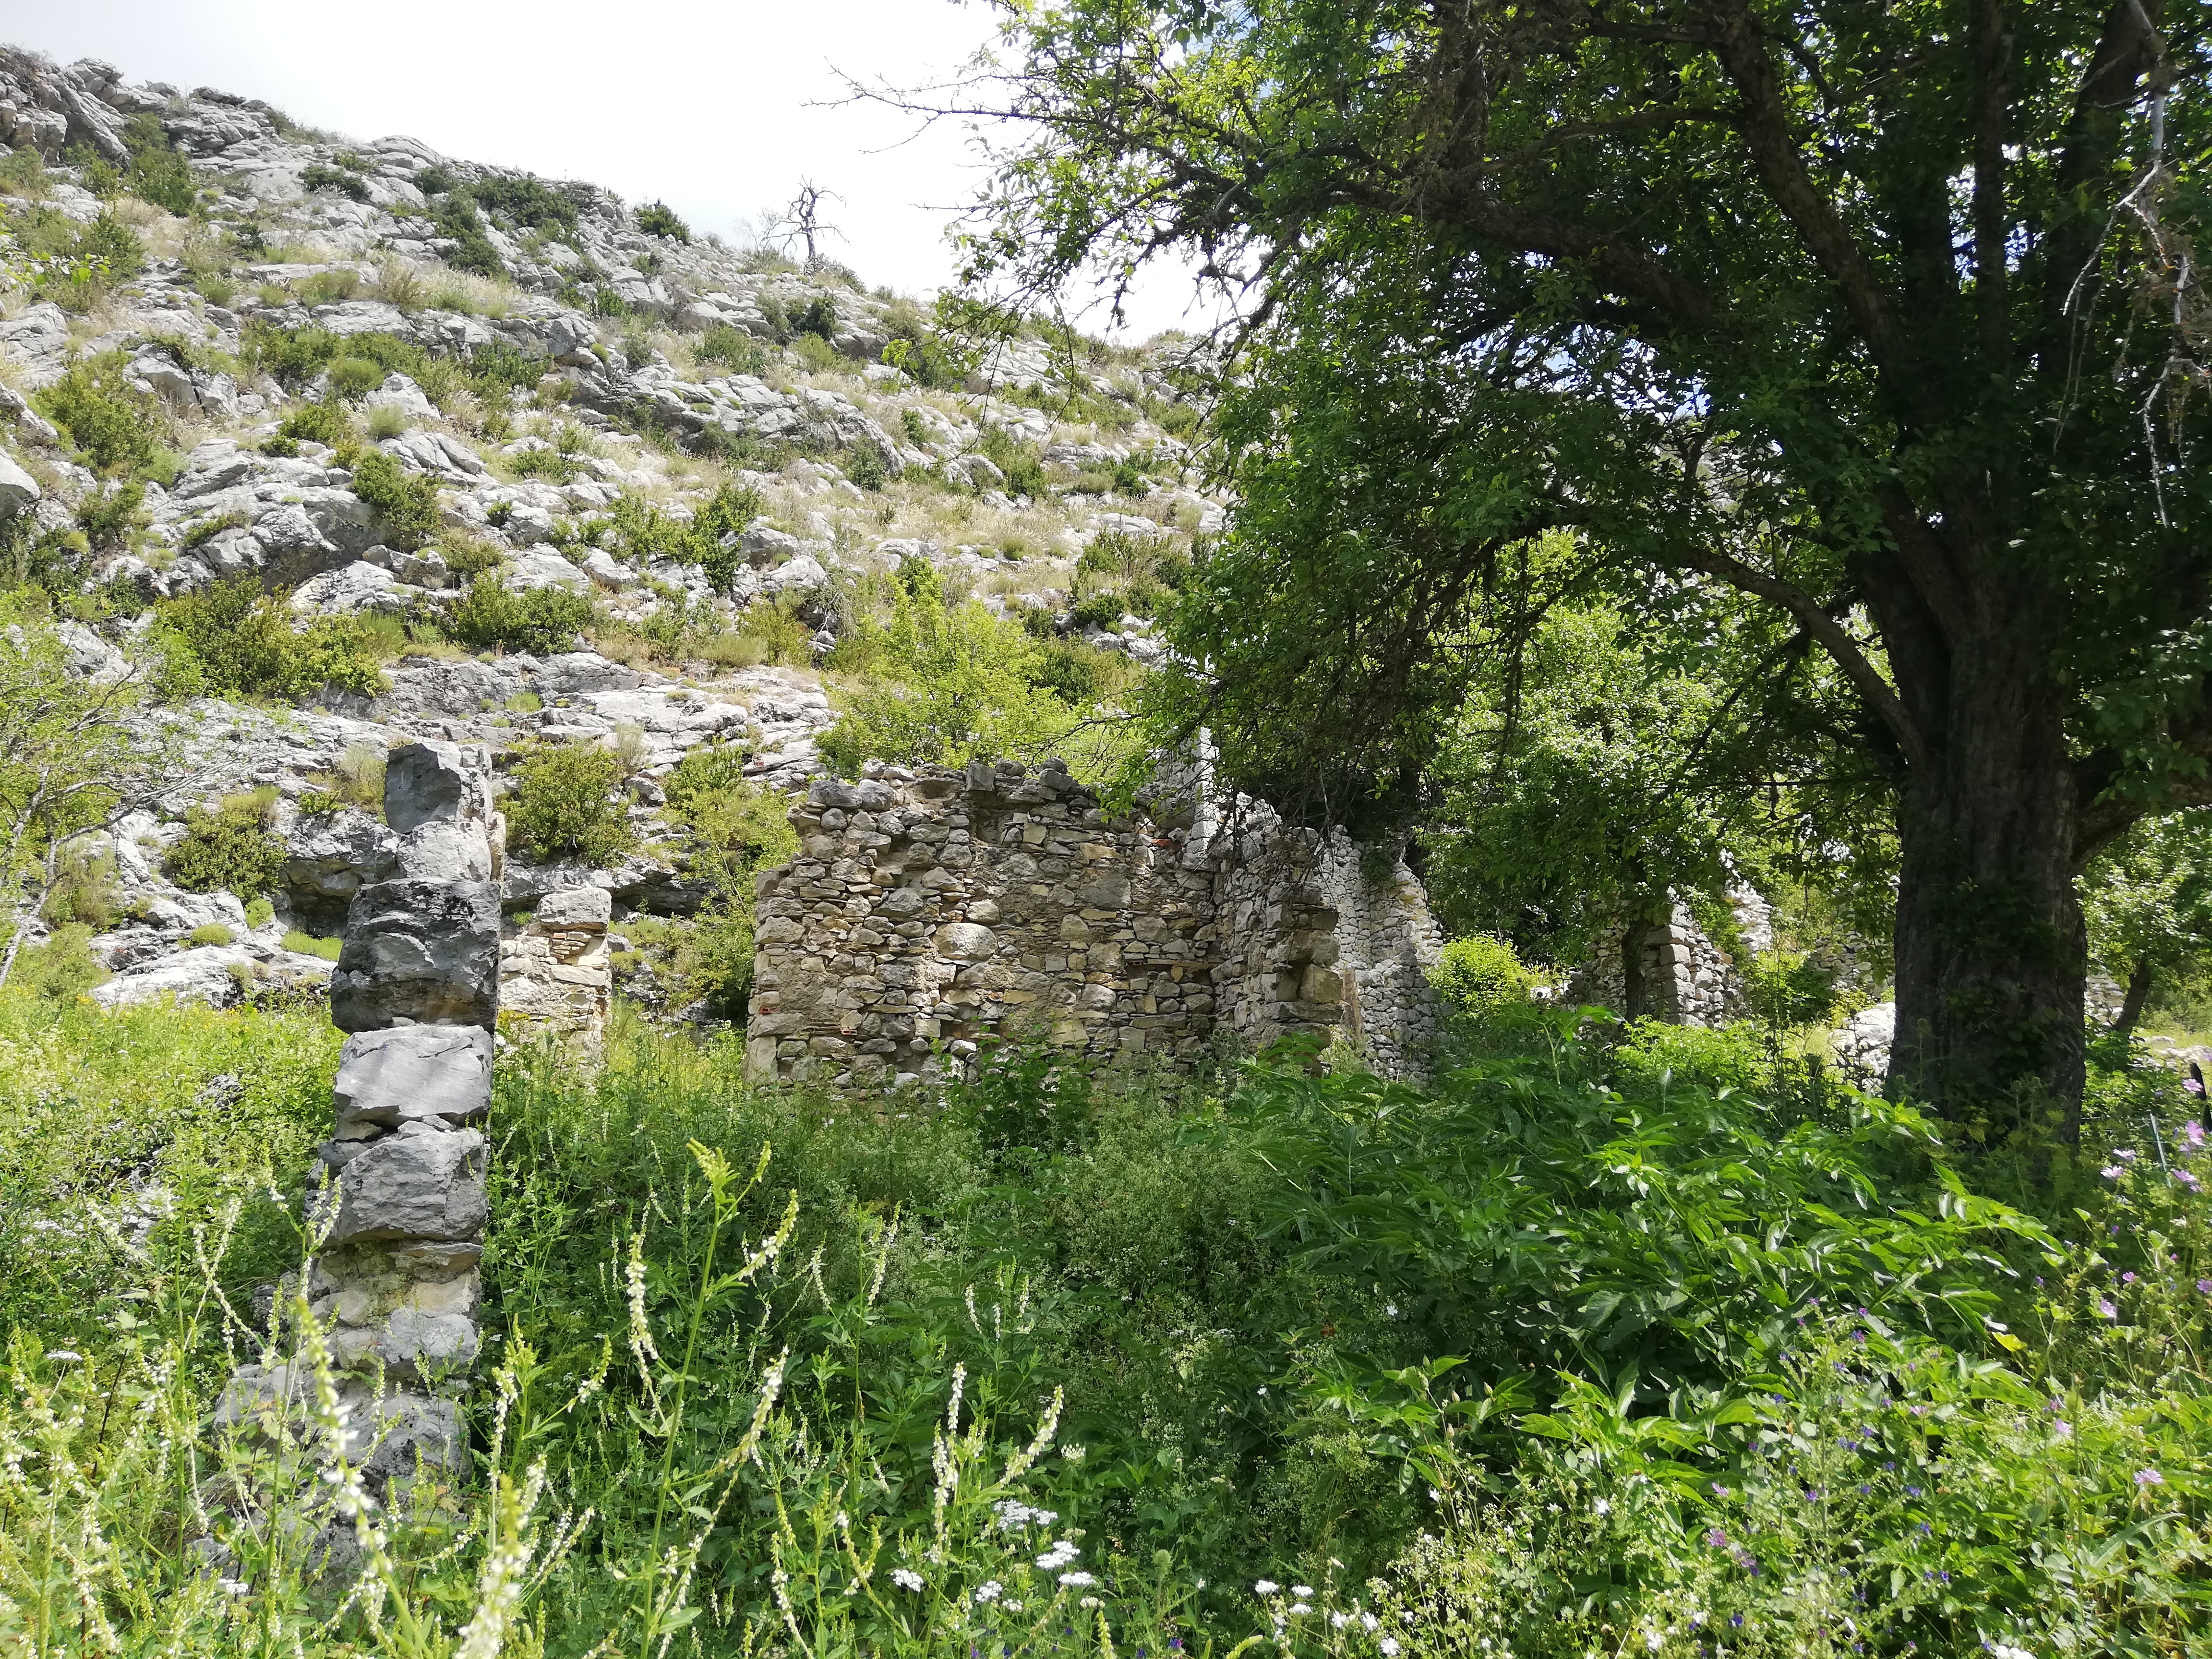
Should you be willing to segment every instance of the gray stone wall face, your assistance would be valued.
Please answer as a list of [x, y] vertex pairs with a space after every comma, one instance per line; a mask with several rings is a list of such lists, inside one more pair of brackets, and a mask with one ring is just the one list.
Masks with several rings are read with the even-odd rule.
[[1214, 835], [1206, 813], [1192, 827], [1108, 820], [1097, 799], [1054, 763], [1036, 770], [981, 762], [963, 769], [896, 770], [857, 784], [817, 782], [791, 815], [803, 848], [799, 860], [758, 877], [756, 979], [748, 1030], [748, 1075], [854, 1085], [928, 1073], [940, 1052], [963, 1061], [990, 1035], [1038, 1038], [1093, 1062], [1142, 1061], [1186, 1071], [1226, 1031], [1252, 1046], [1294, 1031], [1359, 1043], [1382, 1068], [1419, 1073], [1435, 1033], [1434, 1001], [1420, 970], [1435, 958], [1437, 935], [1417, 884], [1402, 868], [1380, 886], [1366, 880], [1360, 851], [1348, 840], [1285, 830], [1253, 813], [1238, 834]]

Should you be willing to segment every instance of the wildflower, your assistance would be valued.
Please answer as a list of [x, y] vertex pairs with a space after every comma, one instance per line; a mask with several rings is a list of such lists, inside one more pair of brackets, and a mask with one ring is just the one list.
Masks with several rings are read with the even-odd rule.
[[2106, 1179], [2117, 1179], [2124, 1172], [2120, 1165], [2108, 1165], [2101, 1169], [2100, 1173]]
[[82, 1356], [78, 1352], [64, 1349], [46, 1352], [43, 1357], [47, 1362], [64, 1363], [77, 1363], [82, 1361]]
[[2165, 1484], [2162, 1474], [2155, 1468], [2145, 1468], [2137, 1471], [2133, 1478], [2140, 1488]]
[[1706, 1534], [1705, 1540], [1709, 1546], [1716, 1548], [1725, 1547], [1729, 1542], [1729, 1537], [1724, 1529], [1716, 1526]]
[[250, 1585], [243, 1581], [227, 1577], [218, 1580], [219, 1587], [223, 1593], [233, 1597], [243, 1597], [250, 1592]]
[[1652, 1652], [1658, 1652], [1663, 1644], [1663, 1636], [1656, 1629], [1646, 1630], [1644, 1639], [1647, 1649]]
[[2182, 1133], [2191, 1148], [2201, 1148], [2206, 1144], [2206, 1134], [2203, 1126], [2197, 1120], [2189, 1120], [2182, 1127]]
[[1003, 1593], [1003, 1585], [997, 1580], [989, 1580], [976, 1587], [973, 1593], [973, 1598], [978, 1604], [988, 1604], [999, 1599]]
[[2190, 1188], [2192, 1192], [2200, 1189], [2201, 1183], [2194, 1173], [2187, 1170], [2184, 1169], [2172, 1171], [2174, 1180]]
[[2137, 1276], [2134, 1272], [2130, 1271], [2122, 1273], [2121, 1278], [2121, 1283], [2124, 1285], [2136, 1283]]
[[2199, 1293], [2212, 1296], [2212, 1279], [2200, 1278], [2196, 1283], [2196, 1287]]
[[1313, 1609], [1310, 1603], [1301, 1601], [1295, 1603], [1288, 1610], [1289, 1617], [1299, 1617], [1311, 1613]]
[[1094, 1576], [1085, 1571], [1076, 1571], [1061, 1573], [1058, 1581], [1063, 1587], [1085, 1588], [1095, 1584], [1097, 1581]]
[[1730, 1623], [1733, 1627], [1741, 1627], [1745, 1621], [1745, 1616], [1740, 1613], [1731, 1616]]
[[2117, 1318], [2117, 1310], [2115, 1305], [2109, 1298], [2100, 1298], [2098, 1305], [2100, 1316], [2110, 1320]]
[[1395, 1659], [1401, 1650], [1401, 1644], [1395, 1638], [1385, 1636], [1378, 1643], [1378, 1649], [1386, 1659]]
[[1611, 1506], [1608, 1500], [1599, 1498], [1593, 1505], [1594, 1512], [1601, 1517], [1609, 1514]]
[[1309, 1600], [1315, 1593], [1310, 1586], [1302, 1585], [1292, 1585], [1291, 1591], [1291, 1595], [1297, 1600]]
[[1329, 1621], [1332, 1628], [1340, 1631], [1345, 1628], [1351, 1623], [1352, 1614], [1340, 1611], [1334, 1611], [1329, 1616]]
[[1080, 1598], [1078, 1604], [1079, 1607], [1088, 1610], [1097, 1609], [1103, 1606], [1101, 1599], [1094, 1595], [1086, 1595]]
[[920, 1593], [925, 1587], [924, 1580], [919, 1573], [906, 1568], [893, 1569], [891, 1576], [895, 1584], [909, 1591]]
[[1723, 1498], [1726, 1498], [1731, 1495], [1731, 1488], [1718, 1483], [1714, 1483], [1711, 1488], [1716, 1495]]
[[1276, 1594], [1280, 1587], [1273, 1581], [1263, 1578], [1255, 1583], [1255, 1590], [1257, 1595], [1266, 1596]]
[[1361, 1613], [1360, 1618], [1363, 1626], [1368, 1632], [1372, 1633], [1378, 1628], [1379, 1620], [1372, 1613]]

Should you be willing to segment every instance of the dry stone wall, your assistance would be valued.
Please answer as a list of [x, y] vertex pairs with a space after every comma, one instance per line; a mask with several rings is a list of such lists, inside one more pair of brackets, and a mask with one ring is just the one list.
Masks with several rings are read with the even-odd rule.
[[500, 953], [500, 1002], [504, 1030], [518, 1041], [550, 1037], [568, 1042], [580, 1053], [597, 1054], [602, 1047], [611, 1000], [608, 936], [612, 897], [605, 889], [587, 885], [544, 895], [526, 922], [510, 926]]
[[[332, 1022], [346, 1032], [333, 1088], [334, 1133], [318, 1150], [326, 1174], [310, 1205], [319, 1248], [305, 1267], [307, 1304], [339, 1383], [349, 1454], [375, 1486], [422, 1466], [453, 1467], [464, 1448], [457, 1397], [477, 1355], [486, 1142], [478, 1127], [489, 1106], [500, 981], [501, 825], [491, 805], [489, 763], [483, 750], [422, 741], [390, 752], [384, 806], [398, 845], [392, 873], [354, 895], [331, 989]], [[216, 1413], [217, 1425], [254, 1431], [313, 1460], [307, 1411], [316, 1388], [310, 1364], [300, 1357], [237, 1370]], [[319, 1547], [343, 1553], [343, 1527], [336, 1527]], [[252, 1494], [237, 1495], [242, 1514], [258, 1504]]]
[[981, 761], [963, 769], [880, 768], [860, 783], [816, 782], [791, 812], [801, 856], [758, 878], [755, 989], [748, 1029], [748, 1075], [854, 1085], [927, 1075], [972, 1055], [987, 1036], [1039, 1039], [1094, 1062], [1138, 1062], [1187, 1071], [1226, 1034], [1251, 1047], [1293, 1032], [1352, 1042], [1386, 1072], [1423, 1071], [1437, 1024], [1425, 974], [1440, 943], [1418, 884], [1395, 859], [1376, 860], [1345, 837], [1287, 829], [1256, 811], [1232, 834], [1216, 831], [1210, 811], [1180, 823], [1109, 821], [1097, 799], [1055, 762], [1037, 769]]

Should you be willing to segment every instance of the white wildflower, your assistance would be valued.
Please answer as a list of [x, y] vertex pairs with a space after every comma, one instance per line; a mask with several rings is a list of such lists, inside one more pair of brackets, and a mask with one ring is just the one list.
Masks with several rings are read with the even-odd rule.
[[1096, 1584], [1097, 1581], [1093, 1575], [1086, 1571], [1074, 1571], [1060, 1574], [1058, 1581], [1063, 1587], [1085, 1588]]
[[996, 1601], [1003, 1595], [1003, 1585], [997, 1580], [989, 1580], [976, 1587], [973, 1592], [973, 1599], [979, 1604], [988, 1604]]
[[1383, 1637], [1378, 1644], [1380, 1652], [1388, 1659], [1394, 1659], [1401, 1651], [1401, 1645], [1395, 1637]]
[[917, 1593], [925, 1589], [925, 1582], [920, 1573], [906, 1568], [897, 1568], [893, 1570], [891, 1576], [895, 1584], [902, 1589]]
[[1255, 1583], [1255, 1590], [1257, 1595], [1266, 1596], [1276, 1594], [1280, 1587], [1273, 1581], [1263, 1578]]

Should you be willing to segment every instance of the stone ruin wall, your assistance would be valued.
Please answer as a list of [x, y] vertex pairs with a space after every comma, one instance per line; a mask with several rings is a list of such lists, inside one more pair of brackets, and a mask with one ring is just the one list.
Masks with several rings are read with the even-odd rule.
[[1250, 1048], [1295, 1032], [1346, 1041], [1388, 1073], [1423, 1072], [1439, 1019], [1425, 975], [1441, 943], [1418, 884], [1395, 859], [1372, 880], [1366, 854], [1346, 837], [1288, 829], [1253, 812], [1235, 832], [1218, 832], [1209, 811], [1184, 823], [1109, 820], [1097, 800], [1054, 761], [1037, 769], [981, 761], [964, 769], [891, 769], [858, 783], [816, 782], [791, 813], [801, 856], [757, 878], [756, 985], [747, 1030], [747, 1075], [850, 1085], [931, 1074], [939, 1050], [963, 1062], [988, 1035], [1037, 1038], [1095, 1062], [1143, 1062], [1187, 1072], [1227, 1033]]
[[[1626, 1018], [1650, 1018], [1668, 1024], [1715, 1027], [1749, 1013], [1748, 988], [1741, 967], [1705, 933], [1686, 907], [1674, 902], [1666, 923], [1613, 928], [1601, 935], [1590, 960], [1574, 970], [1564, 994], [1570, 1002], [1596, 1004], [1624, 1013]], [[1741, 937], [1753, 956], [1771, 948], [1771, 906], [1753, 889], [1741, 885], [1727, 895]], [[1638, 971], [1632, 988], [1626, 964], [1632, 951]]]

